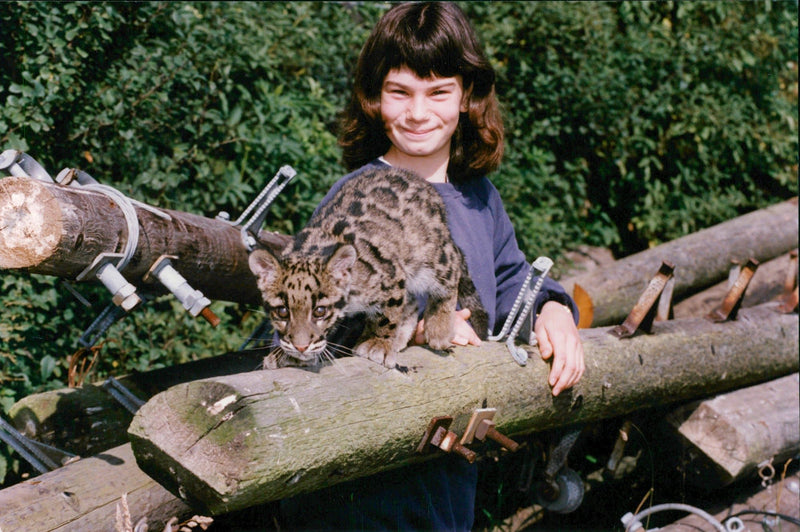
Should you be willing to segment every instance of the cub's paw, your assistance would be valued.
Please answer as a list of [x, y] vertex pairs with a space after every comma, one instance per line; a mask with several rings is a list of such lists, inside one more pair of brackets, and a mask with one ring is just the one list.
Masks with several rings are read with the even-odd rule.
[[439, 351], [443, 352], [452, 353], [454, 346], [451, 340], [453, 337], [426, 337], [426, 342], [429, 348], [435, 351]]
[[358, 356], [366, 358], [391, 369], [396, 368], [396, 354], [391, 347], [391, 342], [383, 339], [374, 338], [365, 341], [359, 344], [354, 348], [353, 352]]

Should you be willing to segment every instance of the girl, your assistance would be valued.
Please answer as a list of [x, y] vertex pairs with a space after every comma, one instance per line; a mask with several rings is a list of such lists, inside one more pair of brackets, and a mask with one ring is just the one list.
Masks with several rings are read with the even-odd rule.
[[[465, 254], [471, 276], [489, 316], [490, 329], [500, 329], [530, 268], [516, 241], [514, 231], [497, 191], [485, 175], [498, 168], [503, 150], [503, 128], [495, 92], [495, 76], [464, 13], [454, 4], [433, 2], [395, 5], [381, 18], [362, 49], [355, 71], [352, 97], [343, 115], [340, 138], [345, 166], [353, 172], [335, 184], [322, 203], [326, 202], [345, 181], [368, 167], [388, 165], [412, 170], [432, 182], [444, 199], [453, 238]], [[377, 475], [283, 502], [282, 507], [288, 528], [469, 530], [473, 524], [477, 469], [459, 457], [445, 456], [434, 461]], [[554, 396], [578, 382], [584, 371], [583, 351], [576, 327], [578, 310], [559, 284], [547, 278], [535, 306], [537, 316], [534, 326], [542, 358], [552, 361], [549, 380]], [[459, 311], [455, 343], [477, 345], [481, 342], [468, 323], [469, 310]], [[417, 328], [418, 342], [422, 337], [424, 321]]]

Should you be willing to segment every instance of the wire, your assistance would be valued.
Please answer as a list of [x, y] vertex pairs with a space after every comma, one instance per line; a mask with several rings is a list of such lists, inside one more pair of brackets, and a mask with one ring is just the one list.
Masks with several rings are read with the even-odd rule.
[[726, 518], [726, 520], [732, 518], [738, 517], [742, 515], [751, 514], [763, 515], [773, 517], [778, 517], [791, 523], [795, 525], [800, 526], [800, 519], [788, 515], [775, 512], [766, 511], [758, 510], [743, 510]]
[[635, 515], [628, 514], [623, 518], [623, 522], [626, 532], [635, 529], [637, 525], [641, 526], [641, 519], [654, 513], [666, 510], [676, 510], [683, 511], [695, 514], [703, 518], [719, 532], [727, 532], [725, 527], [715, 518], [706, 512], [698, 508], [689, 505], [677, 503], [667, 503], [653, 506]]

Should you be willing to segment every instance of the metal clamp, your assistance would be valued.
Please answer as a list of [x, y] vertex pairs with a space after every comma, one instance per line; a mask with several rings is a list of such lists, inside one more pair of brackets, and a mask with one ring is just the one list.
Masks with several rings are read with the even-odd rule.
[[449, 416], [442, 416], [432, 418], [417, 448], [417, 453], [425, 453], [429, 451], [429, 446], [436, 447], [447, 453], [453, 452], [465, 458], [469, 463], [473, 463], [476, 458], [476, 454], [472, 451], [459, 443], [457, 434], [448, 429], [454, 419]]
[[144, 281], [149, 281], [154, 277], [164, 285], [181, 303], [186, 310], [193, 316], [202, 315], [214, 328], [220, 323], [220, 319], [210, 310], [211, 301], [203, 295], [201, 291], [192, 288], [188, 282], [172, 265], [170, 260], [178, 257], [167, 255], [161, 255], [154, 263], [144, 277]]
[[519, 444], [497, 431], [493, 419], [496, 412], [496, 408], [484, 408], [475, 410], [460, 441], [463, 446], [472, 443], [474, 437], [483, 442], [487, 437], [511, 452], [516, 452], [519, 448]]
[[45, 169], [34, 159], [30, 156], [20, 151], [11, 149], [0, 153], [0, 170], [7, 170], [12, 176], [33, 178], [42, 181], [52, 183], [53, 179]]
[[[674, 265], [664, 260], [661, 266], [642, 294], [632, 310], [622, 324], [611, 329], [609, 333], [621, 339], [632, 336], [640, 329], [649, 332], [658, 315], [658, 321], [668, 319], [674, 282]], [[658, 298], [658, 305], [654, 306]]]
[[[240, 216], [232, 225], [237, 226], [241, 225], [241, 236], [242, 242], [249, 252], [256, 247], [258, 233], [266, 218], [268, 208], [285, 186], [298, 174], [291, 166], [285, 165], [280, 168], [278, 172]], [[229, 216], [226, 212], [219, 212], [217, 219], [228, 221]], [[246, 222], [244, 221], [249, 215], [250, 217]]]
[[725, 297], [719, 306], [710, 312], [706, 317], [710, 320], [716, 322], [721, 322], [729, 320], [735, 320], [745, 294], [747, 288], [759, 265], [758, 261], [751, 257], [743, 266], [736, 262], [731, 269], [729, 275], [729, 290]]
[[[531, 312], [545, 279], [553, 265], [553, 261], [547, 257], [539, 257], [534, 261], [513, 305], [500, 333], [496, 335], [487, 337], [491, 341], [500, 341], [508, 334], [506, 345], [510, 353], [516, 362], [522, 366], [527, 365], [528, 354], [525, 350], [515, 345], [514, 341]], [[531, 332], [530, 344], [536, 346], [537, 342], [535, 334]], [[539, 276], [535, 284], [530, 290], [530, 282], [534, 276]], [[519, 312], [524, 300], [525, 306]]]
[[790, 261], [786, 274], [783, 293], [779, 298], [779, 303], [778, 311], [787, 314], [793, 312], [797, 309], [800, 298], [798, 290], [798, 263], [798, 250], [796, 249], [791, 251], [789, 255]]

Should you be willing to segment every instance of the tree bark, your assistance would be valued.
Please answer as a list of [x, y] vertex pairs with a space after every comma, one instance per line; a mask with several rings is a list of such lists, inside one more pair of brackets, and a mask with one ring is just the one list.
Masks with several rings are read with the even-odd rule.
[[776, 313], [774, 303], [741, 311], [737, 322], [713, 323], [702, 318], [655, 323], [653, 333], [620, 340], [601, 328], [581, 331], [588, 368], [580, 384], [554, 399], [546, 382], [548, 368], [534, 349], [530, 362], [524, 368], [514, 363], [504, 344], [484, 342], [481, 347], [457, 348], [452, 356], [439, 356], [421, 348], [408, 348], [398, 359], [407, 371], [389, 370], [361, 358], [344, 358], [316, 373], [293, 368], [255, 372], [186, 383], [156, 395], [138, 411], [128, 431], [139, 466], [173, 492], [183, 494], [189, 504], [215, 515], [236, 510], [421, 460], [416, 449], [431, 418], [446, 415], [455, 417], [452, 429], [461, 434], [475, 408], [498, 407], [497, 430], [509, 436], [614, 416], [649, 407], [702, 397], [798, 371], [798, 315]]
[[[75, 280], [101, 253], [121, 253], [127, 241], [128, 231], [123, 212], [112, 198], [98, 192], [20, 177], [8, 177], [0, 180], [0, 268], [17, 269]], [[240, 238], [240, 229], [226, 222], [177, 211], [159, 209], [161, 216], [148, 209], [135, 206], [140, 232], [136, 249], [127, 267], [121, 272], [128, 281], [143, 288], [141, 281], [157, 259], [164, 255], [176, 256], [172, 263], [176, 270], [209, 299], [254, 304], [261, 303], [255, 279], [248, 266], [248, 253]], [[289, 237], [263, 232], [260, 236], [268, 245], [281, 246]]]
[[634, 306], [664, 260], [674, 264], [674, 298], [678, 299], [692, 292], [701, 290], [724, 280], [727, 276], [733, 260], [743, 262], [750, 258], [765, 262], [798, 247], [798, 209], [797, 198], [753, 212], [622, 259], [582, 275], [561, 282], [572, 295], [580, 311], [580, 327], [587, 328], [611, 325], [622, 322]]
[[173, 517], [184, 519], [193, 515], [191, 508], [166, 490], [137, 467], [130, 445], [126, 444], [94, 457], [83, 459], [0, 491], [0, 530], [7, 531], [55, 532], [116, 532], [115, 523], [116, 508], [123, 494], [127, 494], [127, 503], [133, 525], [145, 517], [150, 530], [162, 530], [167, 522]]

